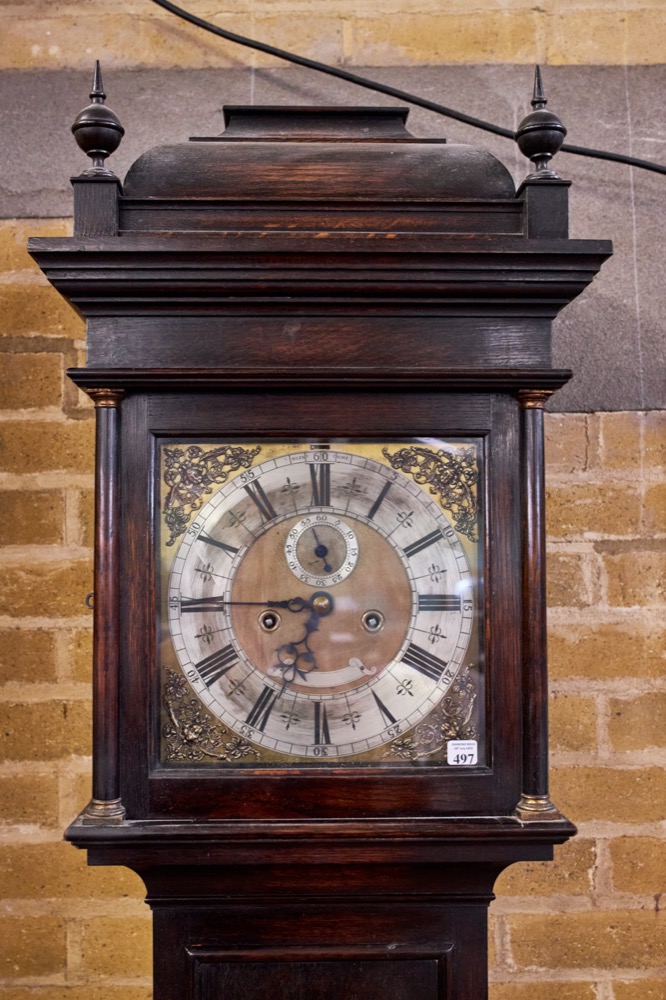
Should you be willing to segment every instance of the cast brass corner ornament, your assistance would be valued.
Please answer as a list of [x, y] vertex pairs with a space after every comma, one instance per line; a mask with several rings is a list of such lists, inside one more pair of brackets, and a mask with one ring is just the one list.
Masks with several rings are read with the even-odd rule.
[[462, 451], [458, 453], [441, 450], [435, 450], [418, 445], [413, 445], [400, 449], [392, 454], [386, 448], [382, 448], [383, 454], [393, 469], [409, 474], [421, 486], [429, 488], [430, 494], [438, 496], [442, 507], [451, 513], [455, 528], [473, 542], [478, 541], [477, 521], [478, 517], [478, 501], [476, 488], [478, 483], [478, 468], [473, 454]]
[[207, 759], [221, 761], [239, 761], [250, 756], [260, 760], [261, 755], [247, 740], [232, 733], [220, 724], [213, 722], [198, 699], [191, 696], [193, 692], [184, 677], [173, 670], [167, 670], [164, 701], [169, 720], [163, 728], [166, 761], [180, 763], [203, 761]]
[[443, 750], [448, 742], [454, 740], [477, 740], [479, 736], [478, 724], [473, 717], [478, 694], [476, 681], [471, 674], [473, 664], [462, 670], [433, 714], [426, 723], [418, 725], [411, 735], [402, 736], [392, 742], [383, 757], [411, 761], [424, 760]]
[[202, 506], [204, 496], [213, 492], [211, 487], [225, 483], [230, 474], [244, 468], [249, 469], [262, 447], [246, 448], [233, 445], [226, 445], [209, 449], [196, 445], [164, 448], [165, 463], [164, 482], [168, 489], [163, 508], [164, 520], [172, 535], [165, 543], [170, 546], [185, 532], [192, 514]]

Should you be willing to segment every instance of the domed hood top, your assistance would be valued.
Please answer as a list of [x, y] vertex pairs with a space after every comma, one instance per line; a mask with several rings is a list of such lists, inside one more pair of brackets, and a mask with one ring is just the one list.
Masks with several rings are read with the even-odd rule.
[[231, 107], [225, 109], [226, 130], [221, 136], [197, 138], [181, 143], [156, 147], [143, 154], [131, 167], [123, 184], [126, 199], [184, 199], [250, 201], [318, 200], [375, 201], [505, 200], [515, 198], [515, 188], [509, 171], [490, 153], [467, 145], [446, 143], [443, 139], [417, 139], [405, 129], [406, 108], [347, 108]]

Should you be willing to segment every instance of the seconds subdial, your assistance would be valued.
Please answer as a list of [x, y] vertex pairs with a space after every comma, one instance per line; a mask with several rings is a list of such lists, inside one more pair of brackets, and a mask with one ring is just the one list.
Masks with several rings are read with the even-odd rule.
[[291, 528], [285, 542], [285, 555], [289, 568], [299, 580], [311, 586], [322, 587], [333, 586], [345, 580], [356, 566], [359, 554], [359, 547], [355, 532], [348, 524], [336, 515], [323, 513], [304, 517]]

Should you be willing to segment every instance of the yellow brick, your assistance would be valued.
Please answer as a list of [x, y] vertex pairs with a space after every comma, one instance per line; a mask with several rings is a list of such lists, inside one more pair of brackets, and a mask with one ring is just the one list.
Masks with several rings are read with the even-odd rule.
[[45, 471], [92, 472], [94, 460], [94, 421], [89, 419], [78, 421], [54, 422], [28, 421], [7, 421], [0, 425], [0, 470], [21, 474]]
[[657, 547], [640, 549], [633, 547], [627, 549], [610, 545], [605, 549], [603, 558], [608, 580], [608, 603], [612, 606], [642, 606], [666, 603], [666, 548]]
[[26, 246], [28, 238], [33, 236], [44, 237], [72, 236], [72, 219], [9, 219], [0, 221], [0, 271], [17, 271], [30, 270], [38, 273], [39, 269], [36, 263], [28, 253]]
[[5, 822], [13, 824], [26, 823], [53, 826], [58, 820], [58, 783], [56, 774], [29, 775], [13, 775], [0, 778], [0, 818]]
[[594, 601], [588, 582], [589, 568], [589, 560], [586, 555], [575, 553], [549, 552], [547, 560], [547, 598], [549, 606], [554, 607], [561, 606], [579, 608], [588, 606]]
[[621, 837], [611, 842], [610, 849], [613, 868], [613, 886], [616, 891], [651, 896], [666, 895], [666, 840], [648, 837]]
[[548, 33], [546, 37], [546, 63], [553, 65], [602, 65], [606, 64], [621, 65], [625, 63], [626, 39], [626, 12], [592, 10], [591, 9], [552, 13], [548, 19]]
[[643, 537], [648, 537], [652, 534], [661, 534], [666, 533], [666, 483], [661, 483], [650, 487], [645, 491]]
[[[272, 45], [289, 50], [313, 59], [338, 64], [343, 60], [343, 26], [339, 15], [329, 16], [330, 11], [323, 9], [319, 15], [312, 16], [309, 12], [301, 9], [296, 17], [281, 13], [276, 16], [272, 10], [265, 13], [257, 11], [253, 21], [253, 37], [268, 41]], [[284, 67], [284, 61], [270, 55], [257, 52], [254, 56], [254, 64], [261, 67], [268, 66], [277, 66]]]
[[596, 703], [592, 697], [564, 694], [558, 694], [551, 697], [549, 706], [551, 745], [554, 749], [566, 751], [592, 751], [596, 749]]
[[86, 559], [65, 564], [48, 562], [28, 568], [0, 567], [0, 591], [15, 617], [34, 616], [56, 617], [81, 615], [86, 613], [84, 602], [86, 595], [92, 591], [92, 563]]
[[518, 984], [517, 983], [505, 984], [491, 983], [489, 990], [489, 1000], [597, 1000], [598, 995], [593, 983], [577, 982], [547, 982], [540, 979], [538, 982]]
[[611, 699], [610, 704], [610, 715], [608, 727], [613, 749], [620, 751], [639, 750], [666, 747], [666, 691], [655, 691], [648, 694], [636, 695], [627, 699]]
[[0, 358], [0, 370], [4, 371], [0, 384], [0, 409], [21, 409], [54, 406], [60, 406], [62, 401], [62, 390], [63, 372], [62, 355], [55, 353], [1, 353]]
[[36, 334], [65, 336], [80, 340], [85, 334], [84, 321], [80, 318], [55, 289], [48, 285], [15, 283], [0, 286], [0, 336], [13, 337]]
[[547, 489], [547, 515], [549, 536], [556, 538], [583, 538], [590, 534], [617, 535], [637, 535], [640, 529], [641, 499], [639, 491], [628, 486], [624, 488], [605, 484], [573, 484], [566, 486], [552, 486]]
[[544, 914], [516, 915], [508, 918], [514, 959], [519, 967], [531, 967], [572, 969], [587, 968], [614, 969], [618, 968], [649, 969], [662, 965], [666, 943], [666, 922], [652, 911], [612, 911], [557, 914]]
[[58, 490], [12, 490], [0, 492], [0, 545], [51, 544], [59, 544], [63, 541], [65, 508], [63, 493]]
[[529, 862], [512, 865], [502, 874], [496, 883], [494, 890], [499, 897], [514, 896], [528, 896], [558, 894], [572, 894], [582, 896], [590, 894], [592, 873], [596, 860], [596, 849], [593, 841], [578, 838], [562, 846], [555, 848], [555, 858], [553, 862]]
[[152, 971], [152, 954], [151, 923], [147, 913], [146, 919], [136, 918], [116, 918], [104, 917], [88, 919], [83, 929], [82, 958], [82, 966], [87, 975], [117, 977], [118, 969], [122, 969], [124, 977], [131, 978], [150, 975]]
[[643, 415], [643, 449], [645, 466], [649, 468], [658, 468], [666, 466], [666, 410], [661, 411], [651, 411]]
[[640, 468], [641, 434], [642, 414], [635, 412], [606, 412], [595, 417], [599, 424], [600, 447], [599, 464], [603, 469], [620, 472], [624, 470], [632, 473]]
[[588, 420], [586, 416], [578, 414], [545, 414], [545, 446], [547, 473], [574, 473], [586, 470], [588, 463]]
[[7, 760], [52, 760], [72, 755], [86, 755], [90, 753], [90, 706], [86, 703], [55, 701], [51, 702], [23, 704], [0, 703], [0, 756]]
[[388, 18], [382, 15], [352, 18], [351, 23], [351, 40], [346, 52], [347, 59], [356, 65], [410, 65], [457, 62], [529, 62], [534, 59], [540, 16], [532, 11], [485, 12], [482, 16], [471, 16], [467, 13], [453, 14], [446, 13], [426, 14], [414, 13]]
[[78, 540], [81, 545], [88, 547], [92, 547], [94, 543], [94, 491], [90, 490], [82, 490], [78, 496], [78, 508], [80, 532], [80, 536]]
[[[172, 16], [162, 14], [155, 16], [150, 9], [141, 8], [141, 15], [126, 13], [109, 13], [109, 7], [87, 6], [79, 12], [68, 11], [57, 16], [47, 16], [38, 8], [36, 18], [21, 15], [6, 19], [0, 39], [0, 60], [4, 68], [42, 68], [60, 70], [65, 58], [69, 67], [90, 69], [91, 53], [99, 51], [99, 38], [113, 40], [105, 47], [103, 67], [108, 69], [119, 66], [140, 67], [157, 66], [161, 67], [178, 66], [197, 68], [226, 68], [252, 64], [252, 54], [250, 50], [210, 37], [194, 27]], [[247, 17], [236, 17], [212, 12], [213, 19], [219, 26], [240, 33], [248, 29]], [[115, 104], [110, 93], [109, 104], [122, 118], [123, 108]]]
[[0, 974], [1, 978], [50, 975], [61, 972], [64, 966], [66, 954], [65, 922], [52, 917], [0, 917]]
[[89, 629], [78, 629], [66, 634], [64, 651], [65, 667], [66, 674], [75, 681], [90, 682], [92, 677], [92, 623]]
[[1, 629], [0, 634], [0, 683], [11, 681], [19, 681], [23, 683], [47, 682], [56, 680], [56, 649], [55, 635], [51, 631], [38, 629]]
[[642, 979], [637, 981], [629, 982], [614, 981], [614, 994], [615, 1000], [666, 1000], [666, 979], [654, 980], [655, 979], [647, 980]]
[[0, 1000], [153, 1000], [153, 992], [151, 986], [117, 986], [109, 985], [104, 987], [64, 985], [60, 986], [41, 986], [33, 988], [27, 987], [0, 987]]
[[633, 65], [662, 64], [666, 62], [666, 12], [662, 10], [631, 10], [627, 14], [626, 62]]
[[663, 803], [666, 799], [666, 771], [657, 767], [633, 768], [628, 769], [583, 766], [551, 769], [551, 784], [552, 796], [558, 807], [574, 822], [597, 820], [628, 823], [657, 822], [663, 820]]
[[615, 678], [627, 676], [642, 677], [659, 677], [663, 674], [666, 657], [666, 631], [658, 629], [646, 630], [639, 619], [632, 628], [631, 622], [625, 625], [607, 624], [583, 626], [552, 626], [549, 631], [548, 649], [550, 674], [554, 678], [577, 677], [600, 678]]
[[5, 899], [62, 898], [95, 899], [131, 897], [141, 900], [145, 894], [142, 882], [136, 874], [123, 867], [87, 867], [85, 853], [64, 842], [53, 843], [0, 846], [0, 881]]

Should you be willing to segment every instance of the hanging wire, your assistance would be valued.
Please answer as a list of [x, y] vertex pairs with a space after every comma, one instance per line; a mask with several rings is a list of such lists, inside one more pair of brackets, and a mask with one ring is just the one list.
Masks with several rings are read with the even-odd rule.
[[[231, 42], [266, 53], [294, 64], [326, 74], [397, 99], [505, 138], [515, 139], [515, 132], [405, 91], [374, 81], [355, 73], [295, 54], [279, 48], [224, 29], [181, 8], [168, 0], [151, 0], [156, 4], [184, 20]], [[612, 161], [666, 175], [666, 166], [626, 155], [563, 143], [560, 152]]]

